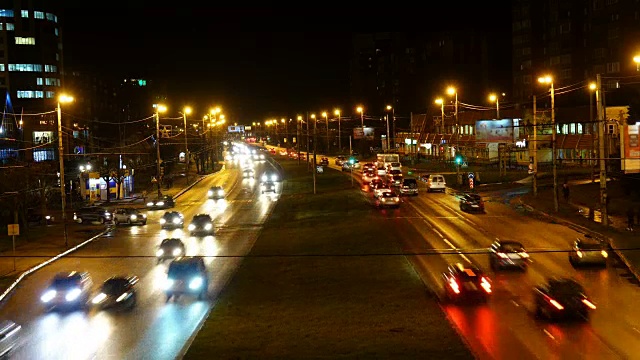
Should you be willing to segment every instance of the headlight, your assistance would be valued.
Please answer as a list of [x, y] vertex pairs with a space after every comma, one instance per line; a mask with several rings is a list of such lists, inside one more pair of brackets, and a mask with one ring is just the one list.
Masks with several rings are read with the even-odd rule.
[[211, 230], [212, 228], [212, 224], [208, 223], [210, 224], [206, 224], [205, 226], [205, 230]]
[[81, 289], [77, 288], [74, 288], [67, 293], [65, 297], [66, 301], [70, 302], [75, 300], [79, 297], [81, 293]]
[[146, 219], [147, 216], [145, 215], [147, 214], [143, 214], [141, 215], [143, 219], [144, 217]]
[[262, 153], [260, 156], [260, 159], [265, 159], [265, 157]]
[[51, 216], [47, 215], [45, 217], [46, 220], [50, 220], [51, 218]]
[[92, 303], [94, 304], [98, 304], [102, 302], [106, 299], [107, 295], [103, 293], [101, 293], [97, 295], [92, 299]]
[[103, 214], [107, 217], [110, 217], [111, 215], [111, 213], [107, 212], [106, 212]]
[[149, 206], [153, 206], [155, 204], [153, 202], [149, 202], [145, 205]]
[[133, 221], [137, 220], [137, 215], [131, 215], [131, 220], [135, 220]]
[[607, 258], [608, 257], [608, 253], [604, 250], [602, 250], [601, 253], [604, 258]]
[[74, 221], [77, 220], [77, 215], [78, 214], [74, 213], [73, 218]]
[[53, 299], [56, 295], [56, 291], [54, 290], [47, 290], [41, 297], [41, 301], [45, 303], [47, 303]]
[[163, 256], [164, 252], [164, 250], [162, 249], [158, 249], [156, 253], [156, 256], [159, 257]]
[[181, 219], [177, 217], [175, 218], [174, 218], [172, 222], [175, 224], [179, 224], [181, 221]]
[[175, 248], [172, 252], [173, 256], [176, 257], [174, 256], [179, 256], [182, 252], [183, 251], [179, 248]]
[[160, 220], [160, 224], [165, 224], [166, 223], [166, 219], [162, 218]]
[[193, 224], [191, 224], [188, 226], [188, 230], [190, 230], [190, 231], [195, 229], [197, 227]]
[[189, 288], [193, 290], [199, 289], [202, 286], [203, 282], [202, 278], [200, 277], [195, 277], [197, 278], [193, 278], [189, 283]]
[[165, 203], [163, 201], [157, 202], [156, 206], [157, 205], [158, 206], [163, 206]]
[[212, 196], [213, 195], [213, 191], [209, 190], [207, 194], [209, 195], [207, 196]]
[[268, 179], [267, 175], [263, 175], [261, 178], [261, 179], [263, 182], [268, 180]]
[[224, 191], [222, 190], [218, 190], [218, 196], [223, 196], [224, 195]]
[[164, 283], [164, 287], [166, 290], [170, 289], [173, 285], [174, 284], [174, 280], [167, 278]]
[[129, 292], [126, 292], [122, 294], [116, 299], [116, 302], [120, 302], [128, 298], [130, 294]]
[[277, 181], [278, 179], [277, 174], [276, 176], [275, 174], [271, 176], [271, 180], [273, 181]]

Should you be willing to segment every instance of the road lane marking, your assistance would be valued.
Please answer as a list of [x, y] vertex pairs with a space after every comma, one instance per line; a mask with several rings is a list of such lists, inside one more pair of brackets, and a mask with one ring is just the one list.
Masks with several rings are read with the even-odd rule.
[[633, 330], [639, 333], [640, 333], [640, 330], [635, 327], [632, 327]]
[[548, 331], [545, 329], [543, 329], [543, 332], [548, 336], [555, 341], [556, 340], [554, 336]]
[[442, 238], [442, 240], [446, 243], [454, 250], [466, 261], [470, 264], [473, 264], [469, 258], [465, 255], [458, 249], [449, 241], [445, 238]]
[[431, 228], [431, 229], [442, 238], [444, 239], [444, 235], [437, 229], [434, 227]]
[[512, 299], [511, 301], [516, 307], [520, 307], [520, 306], [516, 301]]

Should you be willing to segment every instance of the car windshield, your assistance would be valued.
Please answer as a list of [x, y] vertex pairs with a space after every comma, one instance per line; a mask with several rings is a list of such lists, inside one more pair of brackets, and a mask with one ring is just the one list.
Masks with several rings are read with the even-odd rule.
[[399, 167], [402, 165], [398, 162], [394, 162], [390, 164], [392, 165], [390, 166], [395, 167]]
[[182, 245], [182, 242], [178, 239], [167, 239], [163, 240], [160, 246], [163, 247], [177, 247]]
[[503, 243], [501, 247], [501, 250], [505, 252], [520, 252], [524, 251], [522, 244], [513, 242], [515, 243]]
[[465, 268], [457, 273], [457, 277], [462, 281], [477, 281], [481, 278], [482, 274], [482, 272], [478, 269], [469, 268]]
[[193, 222], [210, 222], [212, 221], [210, 217], [207, 215], [198, 215], [193, 218]]
[[112, 278], [114, 279], [109, 279], [104, 282], [102, 286], [102, 290], [105, 294], [112, 295], [121, 293], [126, 290], [129, 284], [129, 280], [122, 278]]
[[390, 192], [384, 192], [382, 193], [382, 197], [389, 198], [396, 197], [398, 196], [394, 193], [389, 191]]
[[584, 293], [584, 290], [582, 286], [576, 282], [572, 281], [553, 281], [549, 283], [549, 292], [555, 296], [561, 297], [564, 296], [574, 296], [578, 294]]
[[187, 276], [197, 272], [198, 269], [195, 263], [191, 262], [174, 261], [171, 264], [168, 271], [168, 275], [170, 278]]
[[81, 279], [82, 278], [78, 275], [75, 276], [55, 278], [52, 283], [51, 286], [52, 288], [62, 290], [80, 286]]
[[592, 242], [582, 242], [581, 244], [580, 242], [579, 248], [586, 250], [602, 250], [602, 248], [603, 248], [601, 244]]

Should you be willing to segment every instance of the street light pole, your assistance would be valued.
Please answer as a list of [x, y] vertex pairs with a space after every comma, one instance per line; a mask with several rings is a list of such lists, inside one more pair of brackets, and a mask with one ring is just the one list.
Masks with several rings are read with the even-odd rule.
[[600, 191], [601, 213], [602, 223], [604, 226], [608, 226], [607, 191], [607, 185], [606, 180], [607, 176], [606, 171], [605, 146], [604, 138], [605, 134], [605, 117], [603, 103], [601, 75], [597, 73], [596, 88], [597, 117], [598, 125], [599, 157], [600, 179]]
[[557, 154], [556, 156], [557, 148], [556, 140], [557, 134], [557, 130], [555, 118], [555, 93], [553, 79], [550, 75], [541, 77], [537, 79], [541, 83], [550, 85], [551, 111], [552, 137], [552, 155], [553, 177], [553, 190], [554, 210], [557, 212], [559, 209], [558, 199], [558, 195], [557, 168]]
[[[455, 94], [455, 109], [456, 131], [456, 152], [455, 156], [457, 161], [457, 153], [460, 152], [459, 143], [459, 128], [458, 105], [458, 94], [456, 89], [450, 86], [447, 90], [450, 96]], [[458, 187], [462, 185], [462, 181], [460, 171], [460, 165], [454, 160], [456, 163], [456, 173]]]
[[[328, 155], [330, 151], [329, 134], [329, 129], [328, 116], [327, 112], [323, 112], [322, 115], [325, 119], [326, 125], [326, 137], [327, 151], [327, 155]], [[314, 149], [316, 148], [315, 143], [315, 138], [316, 134], [314, 132]], [[314, 129], [316, 128], [314, 124]], [[315, 163], [314, 166], [315, 168]]]
[[68, 248], [68, 239], [66, 225], [66, 190], [64, 162], [64, 155], [63, 134], [62, 130], [61, 107], [61, 103], [74, 101], [72, 97], [65, 95], [60, 95], [57, 104], [57, 124], [58, 140], [59, 170], [60, 176], [59, 174], [62, 215], [63, 229], [65, 244], [65, 248]]
[[[388, 152], [389, 151], [391, 147], [390, 146], [390, 134], [389, 119], [389, 115], [387, 112], [386, 117], [387, 139], [386, 143]], [[394, 108], [390, 105], [387, 105], [386, 107], [387, 111], [391, 110]]]
[[298, 116], [297, 118], [296, 127], [296, 143], [297, 151], [298, 165], [300, 165], [300, 124], [302, 121], [302, 116]]
[[191, 108], [189, 107], [185, 107], [183, 111], [184, 134], [185, 154], [185, 171], [186, 181], [188, 185], [189, 183], [189, 166], [190, 160], [188, 148], [187, 124], [187, 122], [186, 118], [187, 114], [191, 113]]
[[338, 145], [339, 149], [338, 153], [340, 153], [342, 151], [341, 144], [341, 125], [340, 114], [340, 110], [335, 110], [335, 115], [337, 115], [338, 123]]
[[160, 153], [160, 134], [159, 113], [166, 111], [166, 107], [164, 105], [156, 104], [155, 107], [156, 129], [156, 163], [157, 179], [156, 177], [157, 183], [157, 194], [159, 199], [161, 195], [161, 176], [160, 178], [161, 173], [160, 160], [161, 162]]
[[[313, 190], [315, 195], [317, 192], [316, 180], [317, 172], [317, 163], [316, 159], [317, 147], [317, 123], [318, 122], [314, 121], [313, 136], [313, 164], [312, 168], [313, 174]], [[323, 112], [323, 116], [325, 116], [325, 119], [327, 114]]]
[[532, 166], [533, 176], [532, 180], [533, 190], [534, 197], [537, 197], [538, 193], [537, 178], [537, 167], [538, 163], [537, 158], [537, 153], [538, 149], [537, 142], [537, 100], [536, 95], [533, 95], [533, 155]]

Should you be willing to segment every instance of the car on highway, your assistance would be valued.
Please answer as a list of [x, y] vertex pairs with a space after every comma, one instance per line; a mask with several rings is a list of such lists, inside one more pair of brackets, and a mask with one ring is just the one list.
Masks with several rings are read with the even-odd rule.
[[166, 260], [172, 260], [180, 257], [185, 256], [186, 250], [184, 243], [178, 238], [164, 238], [161, 242], [156, 253], [157, 263], [160, 263]]
[[489, 278], [477, 267], [470, 265], [464, 265], [461, 263], [456, 263], [448, 266], [447, 271], [442, 274], [446, 298], [450, 301], [455, 302], [465, 300], [474, 300], [487, 301], [492, 293], [492, 287]]
[[492, 270], [499, 270], [505, 268], [515, 268], [525, 270], [528, 268], [530, 258], [524, 247], [520, 242], [508, 240], [495, 240], [489, 248], [489, 263]]
[[113, 220], [116, 225], [120, 224], [135, 225], [133, 224], [143, 225], [147, 225], [147, 216], [138, 210], [131, 208], [117, 208], [113, 213]]
[[113, 276], [103, 282], [97, 292], [93, 297], [91, 302], [93, 306], [101, 310], [111, 309], [118, 310], [122, 309], [126, 310], [130, 310], [134, 308], [137, 302], [137, 294], [136, 285], [139, 280], [137, 276]]
[[564, 319], [577, 319], [588, 320], [591, 312], [596, 309], [596, 305], [590, 300], [581, 284], [570, 278], [564, 277], [548, 279], [546, 283], [539, 285], [534, 288], [534, 304], [536, 317], [552, 321]]
[[147, 202], [146, 207], [150, 210], [164, 209], [171, 208], [175, 206], [175, 203], [172, 197], [168, 195], [165, 195], [155, 199]]
[[211, 236], [215, 235], [215, 230], [213, 224], [213, 219], [207, 214], [196, 214], [193, 218], [191, 222], [188, 227], [191, 236], [198, 236], [207, 235]]
[[401, 175], [396, 175], [388, 176], [388, 182], [390, 186], [395, 187], [400, 187], [402, 186], [402, 182], [404, 178], [403, 175], [399, 174]]
[[377, 176], [386, 176], [387, 172], [386, 168], [385, 168], [382, 166], [381, 166], [376, 169]]
[[87, 272], [72, 271], [68, 272], [60, 272], [55, 275], [47, 288], [40, 298], [46, 310], [61, 309], [85, 309], [89, 300], [93, 284], [91, 277]]
[[386, 175], [387, 173], [387, 177], [391, 178], [390, 177], [398, 175], [402, 176], [402, 171], [397, 169], [388, 169]]
[[369, 191], [373, 191], [375, 195], [375, 190], [381, 188], [388, 188], [386, 184], [382, 179], [378, 178], [373, 178], [369, 184]]
[[392, 208], [400, 208], [400, 197], [396, 192], [392, 191], [383, 191], [375, 200], [376, 207], [381, 208], [389, 207]]
[[444, 177], [445, 176], [436, 174], [437, 175], [431, 175], [428, 180], [427, 183], [427, 192], [432, 192], [437, 191], [446, 192], [446, 182]]
[[270, 181], [265, 181], [267, 182], [262, 182], [260, 186], [261, 190], [261, 194], [270, 193], [275, 193], [276, 191], [276, 187], [274, 182]]
[[102, 207], [96, 206], [87, 206], [79, 209], [73, 214], [73, 220], [81, 224], [84, 223], [97, 222], [101, 224], [112, 221], [114, 215], [107, 209]]
[[173, 296], [176, 300], [180, 295], [195, 295], [200, 300], [206, 299], [208, 290], [209, 281], [207, 269], [202, 258], [198, 257], [185, 257], [172, 261], [167, 272], [167, 276], [164, 289], [167, 303]]
[[270, 148], [272, 149], [269, 149], [270, 154], [275, 155], [276, 155], [276, 149], [274, 148]]
[[470, 212], [477, 212], [484, 213], [485, 211], [484, 201], [480, 195], [471, 193], [467, 193], [460, 196], [459, 206], [461, 211]]
[[255, 172], [252, 168], [248, 168], [243, 170], [243, 179], [251, 179], [255, 178]]
[[342, 163], [341, 168], [342, 171], [345, 172], [353, 171], [355, 169], [354, 165], [347, 161], [346, 161]]
[[392, 162], [387, 164], [387, 169], [390, 171], [399, 171], [401, 172], [402, 167], [400, 162]]
[[374, 172], [376, 171], [376, 167], [374, 163], [368, 162], [362, 165], [362, 171], [365, 172], [369, 171], [370, 172]]
[[162, 229], [167, 229], [184, 228], [184, 219], [183, 215], [179, 212], [175, 211], [169, 211], [164, 213], [163, 217], [159, 220]]
[[393, 192], [393, 191], [388, 185], [384, 184], [384, 185], [377, 186], [373, 191], [374, 200], [375, 199], [377, 199], [382, 196], [383, 193], [389, 192]]
[[0, 358], [10, 358], [11, 352], [18, 348], [22, 342], [21, 337], [22, 327], [14, 322], [9, 320], [0, 321]]
[[418, 177], [419, 180], [425, 183], [428, 183], [429, 177], [430, 179], [430, 174], [423, 174]]
[[218, 200], [226, 198], [225, 197], [225, 192], [222, 186], [212, 186], [208, 191], [206, 196], [210, 199]]
[[346, 163], [346, 157], [341, 155], [340, 156], [336, 156], [335, 161], [335, 165], [340, 166], [342, 166], [345, 161]]
[[607, 265], [608, 253], [604, 244], [600, 241], [586, 234], [583, 238], [578, 239], [574, 242], [571, 250], [569, 253], [569, 261], [572, 266], [576, 267], [582, 265], [596, 265], [605, 266]]
[[320, 160], [319, 164], [322, 166], [328, 166], [329, 164], [329, 159], [326, 157], [322, 157]]
[[370, 171], [365, 171], [362, 176], [362, 182], [366, 184], [371, 182], [373, 179], [377, 178], [377, 176], [374, 172]]
[[399, 190], [401, 195], [413, 195], [417, 196], [419, 193], [418, 186], [417, 182], [415, 178], [404, 178], [401, 185]]

